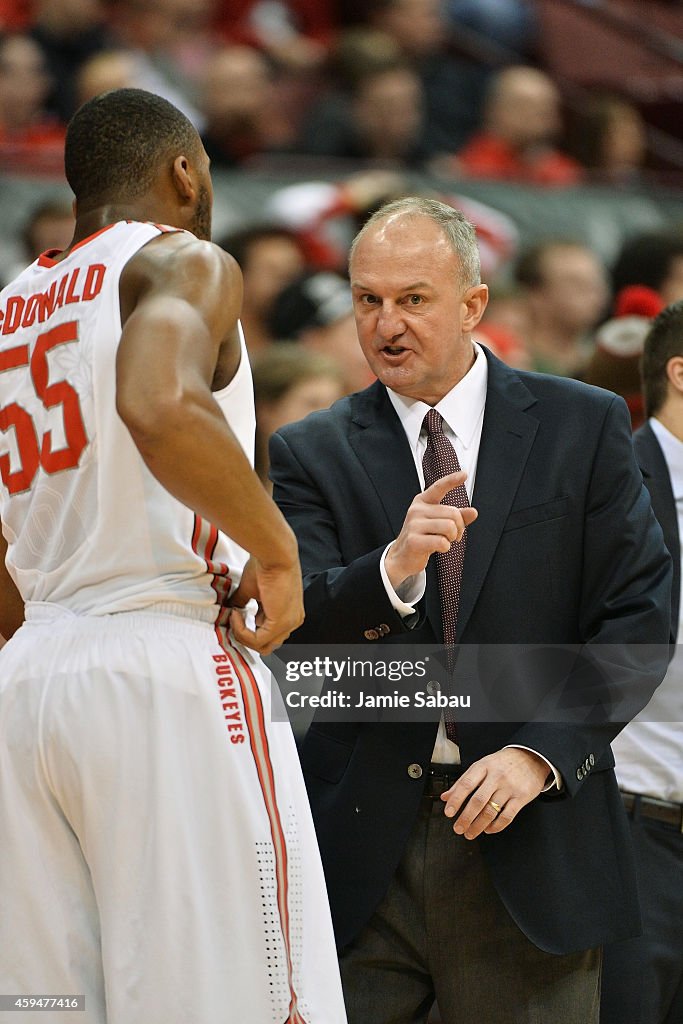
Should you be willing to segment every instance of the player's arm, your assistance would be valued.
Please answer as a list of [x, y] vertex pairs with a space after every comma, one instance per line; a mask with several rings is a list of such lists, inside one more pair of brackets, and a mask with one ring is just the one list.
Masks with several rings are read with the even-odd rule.
[[8, 640], [24, 621], [24, 603], [6, 567], [5, 561], [7, 550], [6, 541], [0, 530], [0, 647], [3, 640]]
[[239, 346], [235, 328], [242, 297], [241, 273], [235, 261], [216, 246], [184, 235], [164, 235], [147, 246], [129, 264], [121, 279], [121, 305], [124, 324], [117, 360], [117, 409], [150, 471], [173, 496], [234, 539], [254, 557], [248, 574], [250, 595], [259, 598], [262, 607], [260, 639], [242, 632], [241, 623], [233, 624], [238, 638], [265, 652], [280, 642], [302, 621], [303, 609], [297, 547], [294, 535], [261, 484], [211, 392], [218, 368], [235, 370], [239, 361]]

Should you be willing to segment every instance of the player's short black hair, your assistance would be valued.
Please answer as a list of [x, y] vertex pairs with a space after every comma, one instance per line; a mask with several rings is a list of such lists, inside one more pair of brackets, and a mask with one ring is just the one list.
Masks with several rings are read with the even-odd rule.
[[76, 112], [68, 125], [65, 146], [65, 174], [80, 205], [120, 199], [134, 199], [144, 194], [151, 186], [164, 159], [172, 159], [183, 152], [192, 157], [198, 155], [201, 143], [197, 131], [185, 115], [165, 99], [140, 89], [124, 88], [101, 94], [88, 101]]

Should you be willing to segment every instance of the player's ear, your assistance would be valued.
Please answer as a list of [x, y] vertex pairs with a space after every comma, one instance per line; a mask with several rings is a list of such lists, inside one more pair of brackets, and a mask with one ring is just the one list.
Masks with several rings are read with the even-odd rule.
[[487, 285], [483, 284], [470, 287], [466, 290], [463, 296], [464, 314], [462, 326], [464, 332], [469, 333], [473, 331], [481, 320], [487, 305], [489, 294]]
[[193, 171], [189, 160], [185, 155], [180, 155], [175, 158], [172, 167], [172, 177], [173, 183], [179, 198], [183, 201], [194, 200], [196, 193], [196, 189]]

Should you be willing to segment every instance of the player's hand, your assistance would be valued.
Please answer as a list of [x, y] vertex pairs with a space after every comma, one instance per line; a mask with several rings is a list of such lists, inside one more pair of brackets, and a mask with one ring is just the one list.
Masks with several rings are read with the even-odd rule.
[[[298, 561], [286, 567], [265, 567], [252, 556], [245, 565], [240, 584], [231, 596], [229, 603], [233, 610], [230, 617], [230, 627], [236, 640], [261, 654], [269, 654], [286, 640], [290, 633], [301, 625], [304, 619], [303, 594], [301, 572]], [[259, 604], [255, 620], [256, 629], [246, 627], [244, 615], [241, 611], [251, 599]]]
[[[454, 831], [472, 840], [484, 832], [491, 834], [503, 831], [512, 821], [520, 810], [541, 793], [545, 786], [549, 771], [547, 762], [532, 751], [513, 747], [506, 747], [475, 762], [448, 791], [441, 794], [441, 798], [445, 803], [445, 815], [454, 818]], [[491, 802], [500, 807], [500, 812]]]
[[478, 512], [472, 507], [459, 508], [441, 504], [442, 498], [466, 479], [467, 475], [463, 470], [441, 478], [415, 497], [409, 508], [399, 535], [388, 550], [385, 561], [385, 569], [392, 585], [396, 590], [407, 578], [424, 570], [431, 554], [435, 552], [447, 552], [454, 541], [460, 541], [466, 527], [476, 519]]

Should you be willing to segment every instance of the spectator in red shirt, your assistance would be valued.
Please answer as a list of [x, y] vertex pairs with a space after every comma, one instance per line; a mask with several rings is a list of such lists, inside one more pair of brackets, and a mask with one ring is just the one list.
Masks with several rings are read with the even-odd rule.
[[535, 68], [524, 66], [513, 66], [502, 71], [494, 78], [486, 101], [483, 130], [475, 134], [456, 156], [440, 163], [439, 170], [470, 177], [511, 181], [546, 186], [569, 186], [579, 183], [583, 177], [583, 170], [579, 164], [556, 147], [555, 141], [561, 130], [560, 97], [557, 89], [549, 77]]

